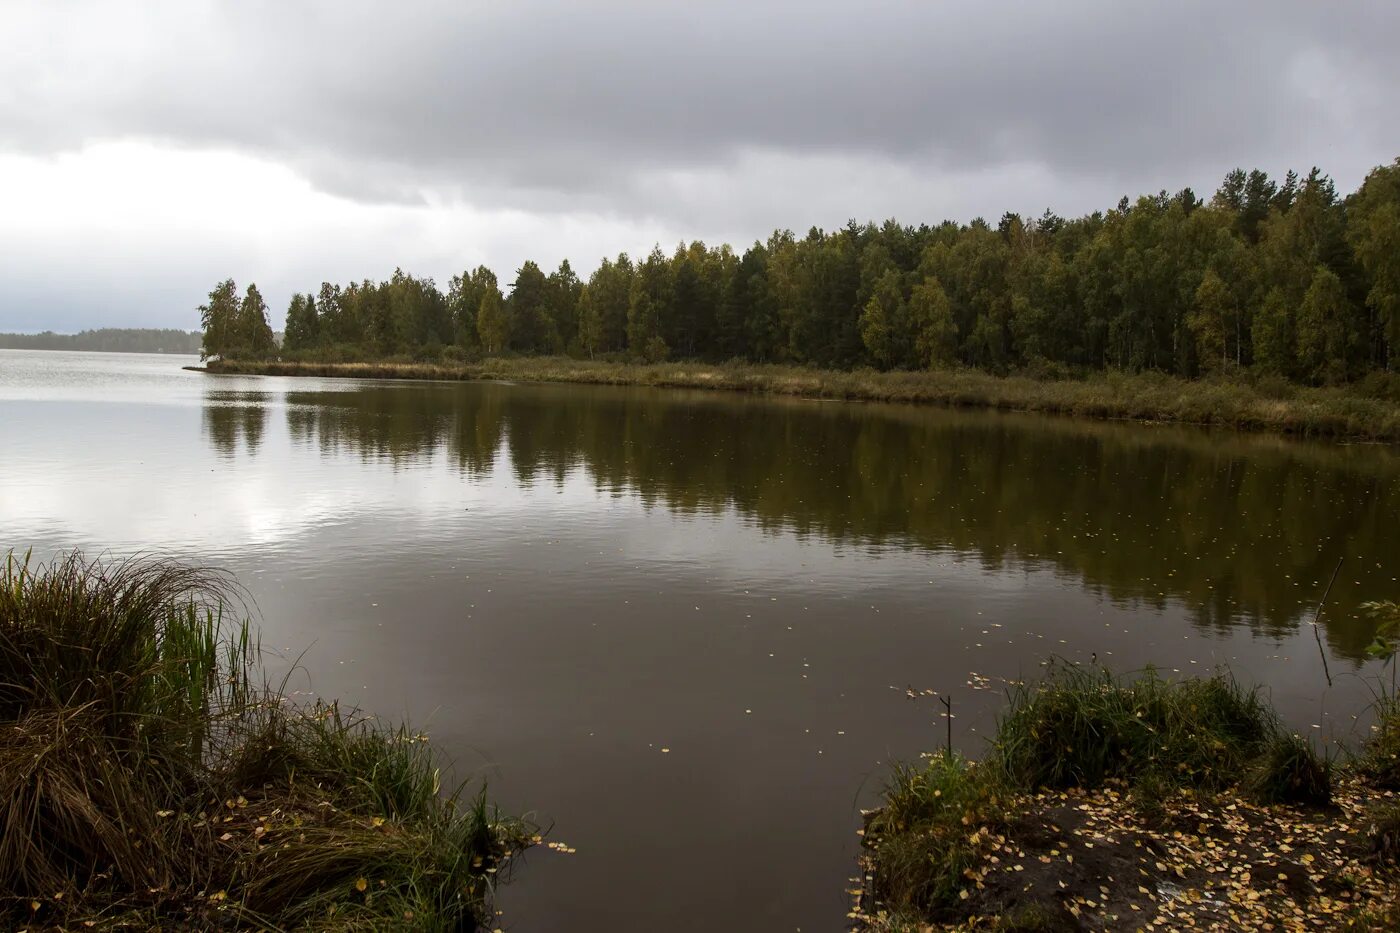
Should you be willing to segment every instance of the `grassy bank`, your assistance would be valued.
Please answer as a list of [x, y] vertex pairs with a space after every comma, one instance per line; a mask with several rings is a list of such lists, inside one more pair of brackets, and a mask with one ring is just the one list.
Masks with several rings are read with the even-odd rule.
[[1383, 706], [1378, 729], [1355, 767], [1339, 768], [1317, 756], [1308, 742], [1288, 732], [1261, 696], [1222, 676], [1168, 683], [1150, 672], [1133, 680], [1116, 678], [1099, 669], [1060, 667], [1038, 686], [1015, 689], [985, 758], [976, 763], [943, 753], [894, 769], [882, 808], [868, 815], [864, 835], [864, 883], [853, 917], [867, 930], [970, 929], [1036, 931], [1200, 928], [1236, 930], [1294, 928], [1394, 930], [1400, 922], [1400, 873], [1394, 864], [1400, 842], [1400, 812], [1390, 791], [1400, 786], [1396, 708]]
[[427, 380], [504, 380], [715, 389], [814, 398], [919, 403], [1073, 415], [1092, 418], [1168, 421], [1317, 436], [1400, 440], [1400, 400], [1390, 380], [1379, 378], [1369, 387], [1313, 388], [1272, 381], [1220, 380], [1183, 380], [1159, 374], [1102, 373], [1082, 380], [1000, 377], [965, 369], [920, 372], [828, 371], [792, 367], [738, 364], [633, 364], [530, 357], [456, 363], [368, 362], [210, 361], [210, 373]]
[[526, 822], [499, 816], [481, 791], [442, 789], [443, 762], [421, 737], [327, 705], [296, 707], [258, 683], [257, 640], [232, 614], [240, 605], [235, 588], [219, 576], [160, 561], [88, 562], [76, 554], [36, 568], [9, 556], [0, 575], [0, 913], [8, 928], [199, 929], [238, 927], [289, 929], [472, 929], [490, 917], [491, 891], [514, 855], [538, 838]]

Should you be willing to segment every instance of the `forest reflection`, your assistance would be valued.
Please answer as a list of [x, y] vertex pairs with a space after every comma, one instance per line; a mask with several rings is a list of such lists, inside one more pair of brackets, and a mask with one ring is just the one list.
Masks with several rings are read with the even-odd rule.
[[[581, 467], [600, 490], [635, 493], [644, 503], [684, 514], [734, 511], [759, 528], [823, 538], [839, 545], [953, 551], [992, 567], [1051, 568], [1116, 601], [1162, 607], [1174, 599], [1186, 607], [1196, 625], [1219, 630], [1245, 624], [1257, 633], [1281, 636], [1306, 623], [1339, 557], [1348, 557], [1322, 620], [1337, 654], [1360, 660], [1373, 628], [1355, 609], [1361, 601], [1395, 596], [1393, 556], [1400, 552], [1400, 459], [1387, 447], [1320, 444], [1198, 430], [906, 407], [755, 399], [716, 393], [476, 384], [369, 386], [357, 391], [290, 391], [284, 396], [291, 439], [321, 452], [404, 465], [441, 452], [467, 478], [506, 468], [524, 484], [559, 483]], [[248, 393], [223, 393], [206, 407], [207, 436], [221, 455], [231, 456], [240, 438], [254, 454], [264, 433], [265, 405]]]
[[256, 454], [263, 440], [268, 415], [267, 410], [271, 398], [267, 392], [206, 391], [202, 416], [204, 432], [217, 454], [225, 461], [234, 457], [241, 442], [250, 454]]

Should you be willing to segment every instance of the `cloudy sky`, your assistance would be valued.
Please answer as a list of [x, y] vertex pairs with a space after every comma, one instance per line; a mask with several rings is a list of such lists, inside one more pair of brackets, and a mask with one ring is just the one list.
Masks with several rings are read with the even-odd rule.
[[1230, 167], [1324, 168], [1349, 192], [1372, 166], [1400, 156], [1399, 3], [1337, 3], [907, 2], [532, 2], [525, 0], [263, 2], [2, 0], [0, 25], [0, 330], [72, 330], [94, 326], [198, 326], [195, 308], [218, 278], [258, 281], [279, 319], [290, 293], [331, 281], [387, 276], [397, 266], [438, 280], [485, 261], [507, 280], [526, 257], [551, 268], [567, 255], [586, 274], [601, 256], [696, 238], [746, 244], [778, 228], [838, 227], [849, 218], [927, 222], [1053, 209], [1067, 215], [1113, 205], [1121, 195], [1189, 185], [1207, 195]]

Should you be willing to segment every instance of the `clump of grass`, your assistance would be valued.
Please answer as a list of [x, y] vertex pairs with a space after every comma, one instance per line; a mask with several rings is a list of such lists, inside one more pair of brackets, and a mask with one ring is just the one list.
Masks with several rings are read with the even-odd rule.
[[1371, 733], [1363, 746], [1355, 764], [1357, 771], [1371, 783], [1384, 790], [1400, 791], [1400, 699], [1390, 693], [1383, 693], [1374, 705], [1375, 717], [1371, 727]]
[[298, 709], [255, 683], [258, 649], [246, 623], [225, 621], [240, 604], [228, 579], [165, 561], [88, 562], [76, 553], [37, 568], [10, 554], [0, 572], [0, 901], [0, 915], [17, 924], [69, 925], [90, 918], [130, 918], [137, 926], [189, 925], [197, 928], [242, 920], [261, 926], [382, 929], [388, 927], [467, 928], [488, 917], [490, 892], [512, 856], [535, 838], [527, 823], [503, 817], [464, 785], [442, 792], [443, 763], [422, 737], [328, 705]]
[[992, 928], [995, 933], [1071, 933], [1082, 928], [1063, 910], [1053, 910], [1041, 904], [1031, 904], [1011, 911], [997, 918]]
[[1098, 787], [1111, 778], [1131, 782], [1147, 773], [1168, 784], [1218, 791], [1241, 782], [1253, 761], [1279, 733], [1278, 717], [1255, 690], [1246, 690], [1225, 674], [1170, 683], [1150, 669], [1134, 679], [1119, 678], [1104, 669], [1058, 665], [1038, 685], [1014, 687], [1008, 710], [1000, 720], [990, 761], [1011, 785], [1028, 788]]
[[209, 721], [247, 701], [249, 673], [255, 650], [246, 625], [225, 626], [223, 609], [236, 603], [236, 591], [224, 577], [159, 559], [87, 563], [77, 552], [37, 570], [10, 552], [0, 575], [0, 718], [9, 722], [38, 709], [86, 709], [96, 728], [115, 742], [149, 750], [159, 757], [199, 758]]
[[1378, 809], [1371, 814], [1368, 835], [1372, 853], [1382, 861], [1393, 862], [1400, 861], [1400, 805], [1391, 804]]
[[[1127, 788], [1125, 799], [1147, 825], [1168, 825], [1174, 799], [1235, 792], [1268, 804], [1324, 805], [1332, 800], [1332, 767], [1304, 738], [1285, 732], [1278, 716], [1256, 689], [1246, 689], [1226, 674], [1168, 682], [1151, 669], [1131, 677], [1118, 677], [1102, 668], [1055, 664], [1038, 684], [1014, 686], [985, 760], [975, 767], [956, 757], [940, 756], [921, 766], [896, 765], [885, 795], [885, 806], [867, 818], [867, 891], [888, 916], [917, 930], [919, 919], [967, 920], [971, 910], [988, 906], [969, 896], [965, 881], [977, 881], [987, 853], [978, 848], [990, 834], [1014, 834], [1026, 815], [1027, 802], [1045, 791], [1095, 790], [1107, 786]], [[995, 929], [1078, 929], [1064, 914], [1036, 901], [1020, 904], [1014, 902], [993, 904], [1000, 912]], [[1378, 838], [1400, 839], [1400, 820], [1396, 829], [1380, 831]]]
[[1129, 797], [1129, 801], [1139, 817], [1148, 825], [1161, 826], [1165, 825], [1170, 814], [1168, 803], [1175, 789], [1171, 781], [1164, 780], [1156, 770], [1146, 770], [1135, 779]]
[[290, 818], [264, 820], [261, 843], [239, 867], [245, 877], [239, 887], [248, 909], [286, 921], [334, 920], [336, 928], [350, 928], [362, 922], [371, 930], [387, 916], [459, 921], [482, 917], [497, 877], [504, 875], [514, 854], [530, 844], [534, 829], [522, 820], [504, 817], [488, 803], [484, 786], [472, 795], [465, 783], [445, 793], [441, 786], [442, 766], [427, 739], [405, 727], [385, 727], [368, 717], [342, 711], [338, 704], [322, 704], [289, 716], [278, 710], [265, 718], [226, 764], [230, 787], [260, 787], [269, 796], [255, 812], [274, 802], [291, 811]]
[[1311, 743], [1296, 734], [1275, 736], [1270, 742], [1264, 754], [1250, 775], [1247, 784], [1250, 795], [1264, 804], [1288, 804], [1318, 806], [1329, 804], [1332, 798], [1332, 769], [1330, 761], [1318, 755]]
[[933, 910], [956, 904], [965, 882], [964, 873], [976, 863], [979, 844], [985, 839], [987, 828], [1003, 822], [1006, 797], [978, 766], [959, 757], [937, 756], [920, 765], [897, 765], [885, 793], [885, 806], [871, 816], [867, 824], [866, 835], [876, 901], [904, 910], [913, 910], [925, 915]]
[[244, 627], [225, 635], [219, 609], [230, 601], [232, 590], [222, 578], [159, 560], [88, 564], [75, 554], [36, 571], [11, 553], [0, 573], [0, 722], [6, 726], [0, 744], [0, 801], [4, 802], [4, 838], [0, 845], [0, 891], [16, 897], [67, 893], [99, 884], [134, 890], [164, 889], [200, 857], [158, 813], [171, 811], [205, 787], [204, 760], [215, 729], [247, 699], [251, 645]]

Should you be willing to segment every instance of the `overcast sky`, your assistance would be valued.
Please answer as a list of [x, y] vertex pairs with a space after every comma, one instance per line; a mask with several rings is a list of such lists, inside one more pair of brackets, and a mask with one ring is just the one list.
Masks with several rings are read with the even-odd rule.
[[439, 280], [484, 261], [507, 282], [526, 257], [552, 269], [566, 255], [584, 275], [604, 256], [697, 238], [743, 246], [779, 228], [837, 227], [850, 218], [918, 223], [1045, 210], [1071, 215], [1114, 205], [1121, 195], [1191, 186], [1207, 196], [1232, 166], [1327, 170], [1349, 192], [1371, 167], [1400, 156], [1400, 2], [1339, 3], [907, 2], [478, 2], [104, 2], [3, 0], [0, 24], [0, 330], [197, 325], [196, 307], [219, 278], [258, 282], [280, 322], [290, 293], [327, 281], [386, 277], [397, 266]]

